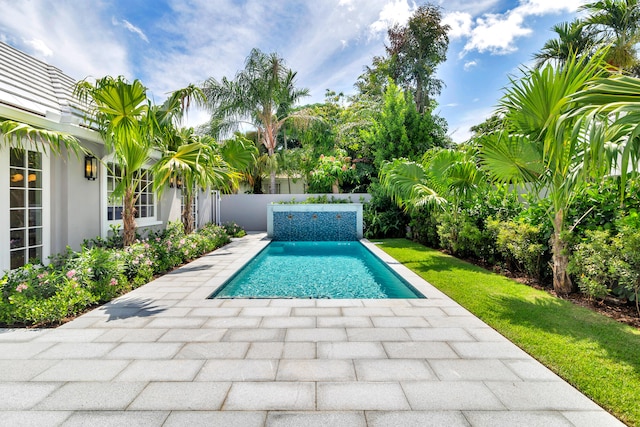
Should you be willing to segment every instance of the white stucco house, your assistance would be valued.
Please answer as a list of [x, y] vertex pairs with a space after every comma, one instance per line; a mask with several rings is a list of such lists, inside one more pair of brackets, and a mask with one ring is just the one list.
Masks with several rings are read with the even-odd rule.
[[[77, 251], [84, 239], [108, 235], [112, 225], [121, 223], [121, 207], [117, 201], [108, 200], [115, 181], [104, 165], [109, 162], [110, 158], [97, 131], [85, 122], [79, 102], [73, 96], [75, 81], [60, 70], [34, 58], [0, 41], [0, 119], [17, 121], [41, 128], [64, 132], [75, 136], [81, 144], [103, 162], [98, 162], [95, 179], [85, 178], [85, 155], [78, 159], [74, 154], [57, 156], [39, 150], [34, 146], [27, 150], [11, 149], [0, 135], [0, 271], [19, 267], [32, 259], [46, 260], [49, 255], [64, 251], [67, 244]], [[139, 195], [136, 220], [140, 233], [152, 228], [165, 227], [168, 221], [179, 220], [181, 209], [181, 191], [175, 187], [165, 191], [161, 200], [148, 190]], [[215, 201], [211, 193], [203, 193], [198, 196], [197, 225], [214, 220]]]

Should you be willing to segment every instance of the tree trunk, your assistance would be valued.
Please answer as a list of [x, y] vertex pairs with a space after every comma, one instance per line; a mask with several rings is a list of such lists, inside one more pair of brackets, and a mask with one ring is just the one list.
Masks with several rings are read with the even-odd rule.
[[123, 199], [124, 210], [123, 215], [123, 243], [125, 247], [131, 245], [135, 240], [135, 233], [136, 229], [135, 216], [136, 212], [134, 194], [134, 188], [128, 187], [125, 191]]
[[184, 203], [184, 208], [182, 214], [182, 220], [184, 228], [185, 234], [189, 234], [193, 232], [195, 227], [194, 223], [194, 219], [192, 213], [192, 202], [193, 196], [188, 194], [183, 197], [185, 198]]
[[339, 192], [339, 183], [337, 179], [336, 180], [332, 186], [332, 193], [334, 194], [338, 194]]
[[558, 295], [568, 295], [574, 288], [567, 272], [567, 268], [569, 261], [569, 257], [567, 253], [567, 243], [562, 236], [564, 220], [563, 215], [563, 211], [561, 208], [556, 214], [554, 220], [554, 232], [552, 238], [552, 251], [553, 273], [553, 285], [554, 289]]
[[[276, 172], [273, 168], [270, 172], [270, 178], [269, 193], [272, 194], [276, 194]], [[275, 153], [275, 147], [269, 147], [268, 150], [268, 155], [272, 160]]]

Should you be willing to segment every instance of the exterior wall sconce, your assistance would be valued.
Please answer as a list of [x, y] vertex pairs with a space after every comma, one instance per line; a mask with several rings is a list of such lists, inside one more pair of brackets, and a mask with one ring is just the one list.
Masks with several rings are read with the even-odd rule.
[[172, 177], [174, 176], [170, 177], [169, 184], [170, 188], [172, 188], [176, 187], [177, 189], [181, 189], [182, 187], [182, 181], [181, 177]]
[[86, 179], [91, 180], [95, 180], [97, 176], [97, 160], [95, 157], [91, 156], [85, 156], [85, 166], [84, 175]]

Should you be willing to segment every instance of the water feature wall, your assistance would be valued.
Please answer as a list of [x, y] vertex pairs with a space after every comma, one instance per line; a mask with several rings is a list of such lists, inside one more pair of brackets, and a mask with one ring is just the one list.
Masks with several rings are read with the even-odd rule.
[[351, 203], [349, 204], [271, 204], [267, 206], [267, 233], [273, 240], [288, 241], [340, 241], [357, 240], [363, 238], [363, 206], [359, 203]]

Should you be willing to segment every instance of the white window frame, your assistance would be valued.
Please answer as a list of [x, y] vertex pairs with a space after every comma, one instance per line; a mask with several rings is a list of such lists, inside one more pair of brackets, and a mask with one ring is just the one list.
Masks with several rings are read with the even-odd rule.
[[[100, 176], [101, 198], [101, 234], [103, 238], [107, 238], [111, 230], [111, 225], [120, 225], [120, 230], [122, 230], [123, 219], [115, 220], [108, 220], [108, 209], [109, 205], [108, 196], [107, 183], [109, 172], [106, 165], [109, 163], [115, 163], [113, 154], [103, 157], [100, 167], [101, 171]], [[154, 215], [146, 218], [135, 218], [137, 228], [154, 226], [163, 224], [162, 220], [158, 220], [158, 208], [159, 206], [157, 194], [154, 194]], [[143, 168], [148, 169], [152, 166], [147, 163]]]
[[[0, 225], [0, 240], [3, 246], [0, 252], [0, 271], [5, 270], [9, 270], [11, 266], [10, 235], [10, 147], [5, 147], [0, 154], [0, 207]], [[24, 140], [22, 148], [29, 151], [36, 151], [41, 153], [42, 169], [42, 255], [41, 262], [46, 263], [50, 255], [51, 241], [51, 194], [50, 173], [51, 165], [50, 151], [46, 148], [43, 150]], [[24, 221], [29, 221], [27, 216]]]

